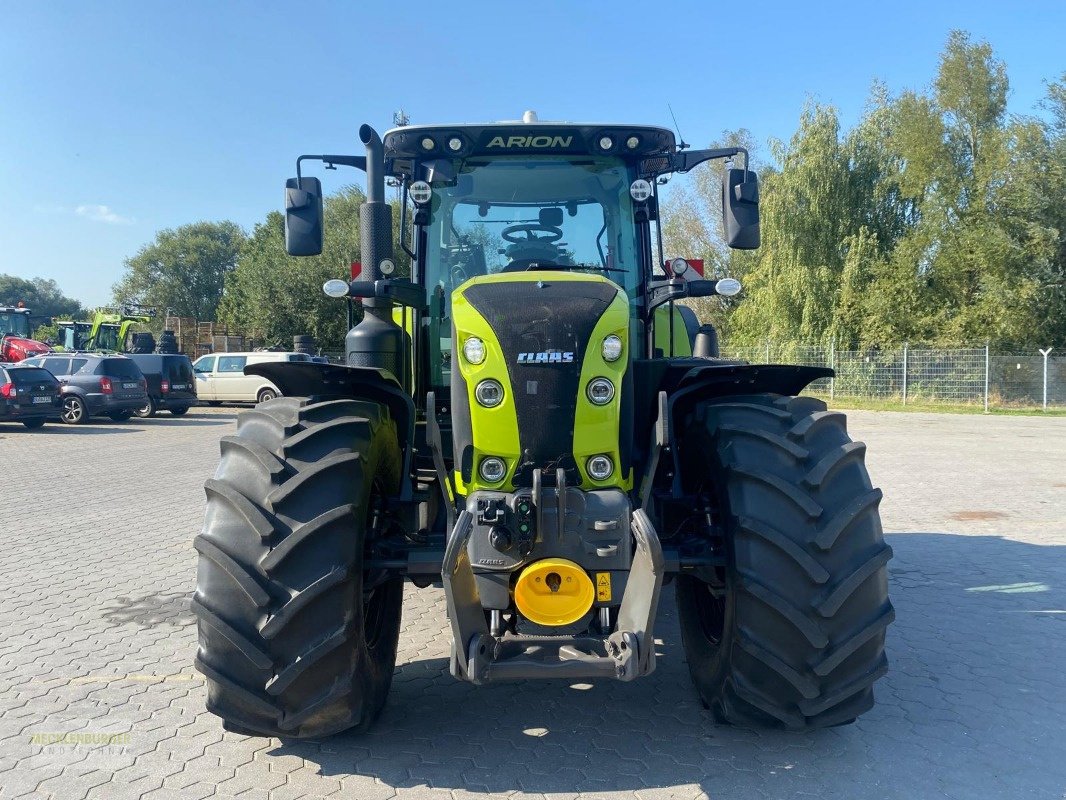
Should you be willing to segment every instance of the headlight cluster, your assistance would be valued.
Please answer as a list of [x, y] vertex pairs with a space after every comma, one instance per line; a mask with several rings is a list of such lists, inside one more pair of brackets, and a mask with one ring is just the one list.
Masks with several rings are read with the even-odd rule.
[[603, 339], [602, 346], [602, 356], [606, 362], [613, 362], [618, 360], [622, 355], [624, 350], [624, 346], [620, 337], [614, 334], [610, 334]]
[[599, 377], [590, 381], [587, 388], [587, 396], [592, 403], [599, 406], [606, 405], [614, 398], [615, 392], [614, 384], [607, 378]]
[[587, 460], [586, 466], [589, 476], [596, 480], [604, 480], [608, 478], [613, 474], [614, 466], [610, 457], [606, 455], [594, 455]]
[[466, 360], [471, 364], [478, 365], [484, 362], [486, 357], [486, 349], [483, 341], [479, 338], [474, 336], [470, 336], [465, 341], [463, 345], [463, 353]]
[[493, 456], [482, 458], [479, 468], [479, 473], [482, 479], [489, 483], [499, 483], [506, 475], [507, 468], [505, 462], [500, 458]]
[[477, 400], [482, 406], [490, 408], [498, 406], [502, 401], [504, 397], [504, 390], [502, 385], [497, 381], [493, 379], [486, 379], [477, 384], [475, 391], [475, 395]]

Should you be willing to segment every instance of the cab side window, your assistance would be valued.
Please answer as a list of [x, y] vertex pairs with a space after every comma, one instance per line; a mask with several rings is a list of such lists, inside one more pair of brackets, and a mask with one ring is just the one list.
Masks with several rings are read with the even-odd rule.
[[241, 373], [242, 375], [247, 360], [245, 356], [220, 356], [218, 360], [218, 373]]
[[215, 356], [198, 359], [194, 365], [194, 371], [199, 374], [207, 374], [213, 371], [215, 363]]

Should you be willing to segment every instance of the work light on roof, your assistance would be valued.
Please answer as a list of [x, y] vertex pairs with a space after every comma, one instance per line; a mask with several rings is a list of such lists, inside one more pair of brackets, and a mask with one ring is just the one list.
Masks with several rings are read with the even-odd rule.
[[640, 142], [639, 137], [635, 136], [629, 136], [626, 141], [626, 145], [628, 149], [633, 150], [639, 146]]
[[449, 139], [448, 144], [449, 149], [454, 152], [457, 152], [461, 150], [463, 146], [462, 140], [458, 137], [453, 137]]
[[605, 151], [610, 150], [614, 145], [613, 139], [609, 136], [602, 136], [599, 140], [598, 144], [600, 148]]
[[420, 143], [423, 150], [430, 151], [434, 149], [436, 145], [435, 140], [431, 137], [426, 136], [422, 138]]

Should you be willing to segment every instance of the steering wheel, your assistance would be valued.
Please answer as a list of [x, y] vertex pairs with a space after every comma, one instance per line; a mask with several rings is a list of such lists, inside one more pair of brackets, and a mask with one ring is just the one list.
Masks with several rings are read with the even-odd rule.
[[[559, 227], [538, 223], [513, 224], [505, 228], [500, 235], [506, 241], [513, 244], [542, 243], [548, 244], [560, 241], [563, 237], [563, 232]], [[536, 236], [537, 232], [545, 232], [545, 236]], [[525, 237], [518, 237], [522, 233], [526, 233]]]

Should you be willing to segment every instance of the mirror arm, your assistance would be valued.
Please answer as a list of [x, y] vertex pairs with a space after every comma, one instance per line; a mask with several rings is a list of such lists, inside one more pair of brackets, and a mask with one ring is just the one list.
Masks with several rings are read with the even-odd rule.
[[349, 283], [348, 297], [386, 299], [403, 306], [410, 307], [420, 311], [426, 310], [427, 302], [423, 288], [419, 285], [408, 280], [398, 279], [384, 279], [375, 281], [355, 280]]
[[747, 149], [740, 147], [719, 148], [678, 152], [671, 157], [671, 170], [680, 173], [687, 172], [696, 166], [709, 160], [720, 159], [731, 159], [737, 155], [744, 155], [744, 170], [748, 171], [749, 159]]
[[653, 319], [655, 310], [660, 306], [672, 301], [689, 296], [688, 282], [681, 278], [676, 278], [660, 281], [653, 281], [648, 284], [647, 303], [647, 313], [649, 320]]
[[301, 162], [305, 160], [312, 160], [321, 161], [327, 164], [327, 169], [335, 169], [335, 165], [349, 166], [366, 172], [366, 156], [332, 155], [301, 155], [297, 160], [296, 167], [297, 179], [302, 178], [301, 167]]

